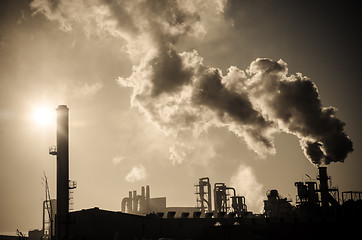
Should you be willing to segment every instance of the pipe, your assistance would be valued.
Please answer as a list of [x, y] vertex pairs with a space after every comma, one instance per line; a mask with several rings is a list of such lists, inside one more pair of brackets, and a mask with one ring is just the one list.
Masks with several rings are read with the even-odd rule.
[[329, 205], [329, 201], [328, 182], [328, 177], [326, 169], [328, 169], [325, 167], [319, 167], [319, 176], [318, 178], [320, 182], [321, 201], [322, 207], [324, 207], [330, 206]]
[[123, 198], [121, 205], [121, 211], [124, 212], [130, 213], [131, 209], [132, 211], [132, 206], [131, 202], [132, 203], [130, 198], [126, 197], [127, 198]]
[[68, 226], [69, 218], [68, 220], [69, 208], [69, 108], [65, 105], [59, 105], [57, 109], [57, 174], [57, 205], [56, 228], [56, 240], [68, 240]]
[[214, 186], [214, 208], [215, 212], [225, 211], [227, 210], [227, 206], [225, 206], [226, 202], [226, 187], [225, 183], [215, 183]]
[[231, 190], [229, 189], [233, 190], [234, 195], [232, 196], [236, 196], [236, 192], [235, 188], [231, 187], [226, 187], [226, 190]]
[[148, 184], [146, 187], [146, 199], [150, 199], [150, 188]]
[[143, 214], [145, 212], [146, 208], [146, 200], [145, 191], [145, 187], [143, 186], [141, 187], [141, 191], [140, 206], [140, 210]]
[[132, 211], [135, 212], [137, 211], [137, 204], [138, 206], [137, 197], [137, 192], [135, 189], [133, 192], [132, 202], [133, 208], [132, 206]]
[[145, 197], [145, 188], [143, 185], [141, 188], [141, 195], [144, 199]]
[[[199, 179], [200, 195], [200, 199], [205, 194], [204, 188], [202, 188], [206, 185], [207, 186], [207, 190], [208, 198], [207, 200], [208, 212], [211, 212], [212, 210], [211, 190], [211, 186], [210, 182], [209, 177], [204, 177]], [[202, 203], [202, 209], [204, 209], [203, 202], [202, 200], [201, 205]], [[202, 196], [201, 195], [202, 193]]]
[[144, 209], [146, 213], [147, 212], [149, 211], [150, 201], [150, 188], [148, 184], [146, 187], [146, 194], [145, 205]]

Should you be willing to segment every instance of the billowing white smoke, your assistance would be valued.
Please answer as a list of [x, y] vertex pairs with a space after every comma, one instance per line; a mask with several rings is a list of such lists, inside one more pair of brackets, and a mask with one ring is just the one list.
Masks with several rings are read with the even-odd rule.
[[326, 108], [321, 105], [317, 88], [313, 82], [300, 74], [289, 75], [286, 63], [281, 60], [277, 62], [270, 59], [256, 59], [245, 72], [235, 67], [229, 67], [227, 75], [223, 76], [221, 70], [204, 66], [201, 58], [196, 51], [170, 55], [170, 61], [178, 61], [178, 65], [172, 68], [178, 76], [183, 76], [181, 80], [174, 81], [171, 88], [161, 81], [173, 81], [172, 77], [157, 80], [153, 77], [161, 75], [164, 66], [154, 65], [150, 61], [135, 68], [131, 76], [126, 79], [118, 80], [121, 84], [133, 87], [132, 103], [148, 115], [151, 120], [157, 124], [166, 132], [176, 134], [180, 131], [190, 129], [197, 133], [204, 131], [211, 125], [223, 126], [244, 139], [249, 148], [261, 156], [275, 153], [274, 142], [274, 134], [281, 131], [293, 134], [297, 136], [307, 158], [316, 165], [327, 164], [331, 162], [343, 161], [352, 150], [352, 143], [343, 129], [344, 123], [335, 117], [335, 109], [331, 107]]
[[[196, 37], [205, 33], [196, 10], [202, 2], [167, 0], [162, 1], [138, 0], [114, 1], [110, 0], [76, 1], [56, 1], [34, 0], [31, 5], [37, 12], [41, 12], [51, 19], [57, 19], [65, 30], [70, 30], [74, 24], [82, 24], [89, 34], [107, 33], [126, 41], [126, 49], [134, 64], [132, 75], [126, 78], [119, 78], [118, 82], [123, 86], [131, 87], [133, 91], [131, 102], [155, 124], [167, 134], [177, 135], [181, 132], [191, 130], [196, 136], [205, 131], [211, 126], [223, 126], [245, 140], [248, 147], [262, 157], [275, 153], [274, 140], [275, 133], [283, 131], [297, 136], [307, 158], [316, 165], [326, 164], [339, 161], [343, 162], [349, 152], [353, 151], [352, 143], [344, 131], [344, 123], [335, 117], [335, 109], [331, 107], [322, 107], [316, 85], [302, 74], [288, 75], [287, 64], [281, 60], [256, 59], [245, 72], [233, 66], [229, 68], [227, 74], [223, 75], [220, 69], [205, 66], [197, 51], [183, 52], [179, 53], [176, 49], [176, 44], [182, 37], [191, 36]], [[207, 3], [218, 7], [223, 1], [214, 0], [219, 4]], [[176, 157], [174, 161], [180, 161]], [[196, 4], [191, 6], [186, 4]]]
[[147, 175], [145, 167], [141, 164], [139, 165], [137, 165], [132, 168], [129, 173], [125, 176], [125, 180], [132, 183], [136, 181], [139, 181], [145, 179]]
[[259, 212], [263, 212], [263, 201], [265, 197], [265, 193], [263, 191], [263, 185], [258, 182], [252, 168], [243, 164], [239, 166], [235, 175], [231, 177], [231, 181], [230, 183], [236, 190], [237, 194], [245, 197], [248, 211]]

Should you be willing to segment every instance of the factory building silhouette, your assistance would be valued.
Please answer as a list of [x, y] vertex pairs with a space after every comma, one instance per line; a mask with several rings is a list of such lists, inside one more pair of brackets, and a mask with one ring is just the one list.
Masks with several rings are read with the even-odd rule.
[[[28, 239], [53, 239], [57, 240], [88, 239], [190, 239], [319, 239], [353, 236], [358, 236], [360, 230], [355, 226], [362, 223], [362, 192], [347, 191], [340, 194], [338, 189], [331, 186], [326, 166], [318, 167], [319, 174], [316, 181], [295, 182], [297, 195], [295, 207], [291, 204], [291, 200], [282, 197], [276, 189], [269, 191], [264, 202], [264, 214], [255, 214], [247, 210], [248, 199], [237, 194], [236, 190], [231, 186], [217, 182], [212, 185], [208, 177], [201, 177], [194, 187], [197, 200], [195, 207], [168, 207], [166, 203], [166, 197], [151, 198], [151, 186], [142, 187], [139, 195], [136, 190], [129, 191], [128, 196], [124, 197], [120, 204], [120, 211], [110, 211], [94, 208], [69, 212], [69, 190], [77, 186], [74, 182], [69, 180], [69, 109], [64, 105], [60, 105], [57, 109], [57, 146], [50, 148], [49, 153], [57, 157], [57, 199], [46, 200], [43, 210], [49, 212], [48, 217], [43, 216], [43, 229], [30, 231]], [[3, 235], [0, 239], [6, 239]]]

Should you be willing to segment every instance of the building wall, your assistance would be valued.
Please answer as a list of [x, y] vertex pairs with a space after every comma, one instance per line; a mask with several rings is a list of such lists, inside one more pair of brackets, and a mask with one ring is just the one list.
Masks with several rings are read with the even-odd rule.
[[165, 211], [166, 207], [166, 197], [160, 197], [158, 198], [150, 198], [149, 201], [147, 208], [147, 212], [161, 212]]
[[119, 212], [115, 212], [100, 210], [96, 208], [69, 213], [71, 222], [69, 226], [70, 234], [69, 233], [70, 239], [75, 239], [79, 240], [84, 239], [90, 240], [107, 239], [134, 239], [134, 237], [138, 237], [142, 236], [143, 232], [142, 227], [143, 218], [142, 216], [127, 214]]

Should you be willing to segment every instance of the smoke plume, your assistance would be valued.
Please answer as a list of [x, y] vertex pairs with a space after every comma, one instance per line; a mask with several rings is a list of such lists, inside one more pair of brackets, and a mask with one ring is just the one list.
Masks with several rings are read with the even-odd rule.
[[138, 165], [133, 167], [130, 171], [125, 177], [125, 180], [132, 183], [138, 181], [143, 180], [145, 179], [147, 175], [145, 167], [141, 164]]
[[343, 162], [349, 152], [353, 152], [352, 143], [344, 130], [344, 123], [337, 119], [335, 115], [336, 109], [332, 107], [323, 107], [320, 100], [318, 90], [316, 86], [311, 80], [299, 73], [288, 76], [287, 64], [281, 60], [275, 62], [269, 59], [258, 59], [250, 65], [249, 71], [251, 75], [251, 92], [250, 96], [259, 108], [262, 113], [272, 119], [282, 131], [296, 135], [299, 139], [305, 155], [311, 162], [317, 165], [333, 162]]
[[[70, 30], [80, 23], [88, 34], [108, 34], [125, 42], [124, 50], [128, 53], [134, 65], [130, 76], [118, 78], [119, 85], [133, 88], [131, 104], [145, 114], [151, 122], [155, 124], [166, 133], [176, 136], [184, 131], [192, 131], [196, 137], [212, 126], [224, 127], [244, 140], [248, 147], [261, 157], [275, 153], [274, 137], [277, 132], [285, 132], [295, 135], [298, 139], [306, 157], [315, 165], [329, 164], [331, 162], [342, 162], [353, 149], [351, 141], [344, 130], [344, 123], [336, 118], [336, 108], [322, 106], [317, 87], [311, 80], [299, 73], [290, 75], [286, 63], [281, 60], [276, 61], [265, 58], [259, 58], [252, 62], [249, 68], [244, 71], [232, 65], [225, 76], [219, 68], [205, 66], [202, 58], [196, 50], [184, 52], [177, 51], [177, 43], [186, 37], [193, 38], [202, 37], [205, 32], [201, 19], [197, 12], [201, 5], [219, 6], [213, 14], [220, 14], [224, 1], [211, 1], [203, 4], [198, 1], [132, 1], [94, 0], [90, 2], [78, 1], [54, 1], [34, 0], [32, 4], [33, 9], [53, 20], [58, 20], [62, 29]], [[181, 161], [181, 157], [174, 154], [174, 161]]]
[[245, 196], [246, 200], [246, 204], [249, 211], [258, 212], [263, 212], [263, 200], [265, 195], [263, 189], [263, 184], [259, 183], [252, 168], [248, 166], [241, 164], [237, 170], [236, 174], [232, 176], [230, 184], [236, 189], [237, 194]]

